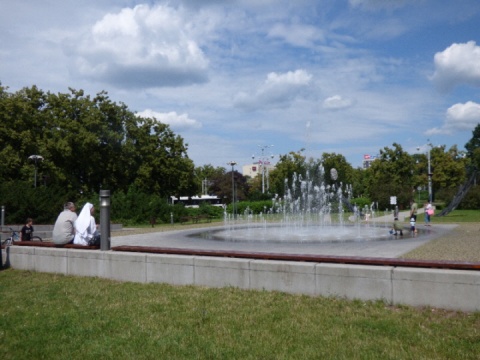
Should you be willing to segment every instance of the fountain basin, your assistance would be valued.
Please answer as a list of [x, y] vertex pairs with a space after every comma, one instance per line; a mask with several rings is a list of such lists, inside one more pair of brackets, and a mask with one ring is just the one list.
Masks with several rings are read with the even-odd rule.
[[[389, 229], [383, 226], [368, 226], [346, 225], [341, 226], [329, 225], [318, 225], [284, 226], [280, 223], [269, 224], [259, 225], [235, 226], [219, 229], [211, 229], [191, 234], [190, 236], [210, 240], [229, 242], [264, 243], [293, 243], [306, 244], [360, 242], [390, 240], [396, 238], [389, 233]], [[404, 233], [409, 233], [406, 229]]]

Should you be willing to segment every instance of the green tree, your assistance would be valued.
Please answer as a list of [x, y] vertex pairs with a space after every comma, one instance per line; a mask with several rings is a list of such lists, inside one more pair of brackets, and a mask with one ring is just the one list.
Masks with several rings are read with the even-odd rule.
[[7, 93], [7, 88], [0, 85], [0, 178], [2, 181], [27, 179], [33, 182], [34, 166], [28, 159], [29, 156], [35, 154], [41, 154], [44, 148], [42, 141], [44, 134], [45, 128], [44, 124], [45, 118], [43, 110], [45, 106], [45, 94], [34, 86], [29, 89], [24, 89], [14, 94]]
[[370, 173], [363, 168], [357, 167], [359, 168], [352, 169], [352, 178], [351, 183], [353, 192], [352, 196], [355, 198], [363, 197], [364, 198], [369, 198], [368, 187], [368, 182], [369, 184], [368, 177]]
[[467, 152], [467, 157], [471, 163], [469, 165], [474, 169], [480, 169], [480, 124], [478, 124], [472, 132], [472, 137], [465, 145]]
[[[430, 147], [430, 168], [432, 176], [432, 190], [434, 202], [440, 200], [438, 196], [444, 201], [450, 201], [457, 187], [465, 181], [466, 177], [466, 166], [468, 161], [458, 149], [456, 144], [446, 151], [444, 146]], [[414, 188], [422, 187], [427, 188], [428, 180], [428, 153], [426, 154], [416, 154], [412, 156], [415, 162], [416, 174], [414, 178]]]
[[43, 155], [44, 160], [39, 167], [42, 176], [47, 176], [49, 183], [61, 185], [69, 192], [76, 194], [98, 192], [100, 188], [127, 191], [131, 184], [135, 184], [139, 190], [163, 196], [178, 192], [188, 193], [194, 190], [194, 164], [187, 156], [187, 147], [180, 136], [174, 134], [168, 125], [161, 123], [155, 119], [137, 117], [125, 104], [112, 102], [106, 92], [101, 92], [92, 99], [81, 90], [70, 89], [70, 94], [60, 94], [45, 93], [34, 87], [25, 88], [13, 94], [9, 94], [4, 87], [0, 87], [0, 136], [0, 175], [3, 180], [26, 180], [33, 175], [33, 165], [27, 158], [33, 154]]
[[459, 152], [456, 145], [454, 145], [447, 151], [445, 151], [445, 146], [434, 148], [431, 152], [432, 176], [432, 184], [434, 191], [443, 188], [455, 188], [460, 184], [464, 182], [466, 178], [466, 167], [467, 159], [463, 158]]
[[[173, 133], [169, 126], [151, 118], [139, 118], [122, 103], [116, 103], [110, 100], [107, 93], [103, 91], [92, 98], [81, 90], [69, 89], [69, 93], [46, 93], [33, 86], [9, 94], [8, 88], [0, 85], [0, 180], [10, 188], [1, 187], [3, 192], [15, 192], [21, 182], [33, 185], [34, 170], [38, 171], [39, 185], [59, 189], [64, 200], [85, 199], [103, 189], [127, 192], [133, 184], [138, 192], [155, 195], [165, 199], [170, 195], [178, 193], [193, 193], [195, 189], [194, 164], [187, 156], [187, 146], [181, 137]], [[33, 154], [40, 155], [45, 159], [36, 166], [28, 158]], [[36, 202], [35, 196], [41, 192], [37, 191], [30, 200]], [[57, 213], [57, 204], [52, 204]]]
[[[230, 171], [221, 176], [216, 178], [213, 183], [211, 189], [219, 198], [227, 200], [225, 202], [231, 203], [233, 194], [232, 187], [232, 171]], [[249, 188], [247, 180], [242, 174], [235, 170], [233, 173], [233, 180], [235, 188], [235, 196], [237, 201], [243, 201], [248, 198]]]
[[285, 195], [286, 186], [291, 187], [294, 174], [301, 174], [305, 176], [308, 167], [305, 156], [301, 153], [305, 150], [303, 148], [297, 152], [291, 152], [285, 155], [280, 155], [279, 160], [276, 165], [274, 170], [270, 171], [270, 185], [271, 193], [277, 194], [281, 197]]
[[[200, 166], [195, 168], [195, 187], [196, 185], [195, 192], [197, 194], [201, 194], [202, 190], [206, 190], [207, 194], [212, 194], [212, 185], [225, 175], [226, 171], [225, 167], [215, 167], [210, 164], [206, 165]], [[188, 195], [194, 195], [192, 194], [185, 194]]]
[[[331, 153], [323, 153], [322, 155], [321, 162], [323, 166], [325, 172], [324, 179], [327, 184], [341, 183], [344, 185], [353, 184], [354, 178], [354, 174], [353, 167], [349, 164], [344, 156], [339, 154]], [[332, 179], [332, 169], [335, 169], [337, 174], [337, 179]]]
[[390, 208], [390, 196], [397, 196], [397, 204], [404, 208], [408, 206], [409, 200], [413, 197], [414, 183], [414, 160], [409, 154], [402, 149], [401, 145], [393, 142], [393, 148], [384, 147], [380, 152], [379, 158], [371, 163], [371, 166], [365, 170], [368, 181], [368, 193], [372, 201], [377, 202], [380, 209]]

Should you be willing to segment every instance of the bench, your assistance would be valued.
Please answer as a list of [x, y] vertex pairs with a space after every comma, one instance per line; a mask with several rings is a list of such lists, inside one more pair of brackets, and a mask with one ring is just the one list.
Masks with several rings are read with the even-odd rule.
[[12, 243], [15, 246], [24, 246], [45, 247], [67, 248], [76, 249], [98, 249], [101, 247], [99, 246], [93, 246], [89, 245], [85, 246], [76, 244], [56, 244], [52, 242], [29, 241], [28, 241], [20, 241]]

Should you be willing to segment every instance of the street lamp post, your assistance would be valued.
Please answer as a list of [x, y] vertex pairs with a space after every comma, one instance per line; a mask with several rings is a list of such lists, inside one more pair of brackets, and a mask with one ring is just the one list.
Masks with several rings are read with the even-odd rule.
[[234, 167], [237, 163], [235, 161], [231, 161], [228, 163], [226, 163], [232, 167], [232, 210], [233, 216], [236, 220], [236, 210], [235, 195], [235, 191], [234, 172]]
[[42, 156], [38, 155], [32, 155], [27, 158], [34, 161], [34, 185], [35, 189], [37, 185], [37, 162], [39, 161], [43, 161], [44, 159]]
[[[429, 142], [425, 145], [427, 145], [427, 155], [428, 171], [428, 175], [427, 173], [428, 179], [428, 200], [431, 204], [433, 200], [432, 191], [432, 175], [433, 175], [431, 171], [431, 150], [434, 146]], [[417, 147], [417, 151], [419, 151], [421, 147]]]
[[[268, 170], [269, 169], [264, 166], [268, 163], [268, 157], [263, 155], [265, 154], [264, 153], [265, 149], [275, 146], [273, 145], [265, 145], [263, 146], [259, 145], [259, 146], [261, 150], [261, 155], [259, 161], [260, 163], [261, 161], [262, 173], [262, 193], [265, 193], [265, 176], [267, 176], [267, 187], [266, 185], [267, 191], [269, 187], [268, 180]], [[275, 157], [272, 155], [270, 155], [270, 159], [271, 158]], [[253, 154], [252, 159], [256, 158]]]
[[433, 175], [431, 171], [431, 155], [430, 151], [432, 146], [431, 144], [428, 144], [429, 146], [427, 154], [428, 164], [428, 189], [429, 203], [432, 203], [433, 199], [432, 198], [432, 175]]

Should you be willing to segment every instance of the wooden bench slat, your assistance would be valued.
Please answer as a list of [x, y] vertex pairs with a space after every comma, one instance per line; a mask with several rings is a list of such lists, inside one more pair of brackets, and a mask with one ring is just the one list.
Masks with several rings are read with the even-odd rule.
[[29, 241], [20, 241], [18, 242], [14, 242], [13, 245], [16, 246], [25, 246], [46, 247], [52, 247], [63, 248], [84, 249], [97, 249], [101, 248], [99, 246], [95, 246], [87, 245], [87, 246], [75, 244], [66, 244], [62, 245], [51, 242]]

